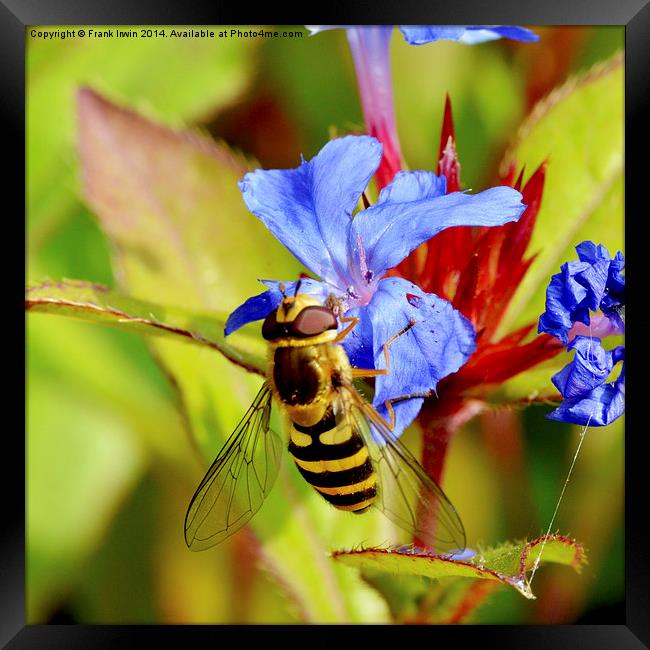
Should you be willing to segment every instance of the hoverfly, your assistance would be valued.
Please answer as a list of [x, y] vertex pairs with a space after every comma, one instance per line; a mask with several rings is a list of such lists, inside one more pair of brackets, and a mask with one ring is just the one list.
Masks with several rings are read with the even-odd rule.
[[[191, 550], [204, 550], [221, 542], [243, 527], [259, 509], [271, 489], [277, 475], [284, 445], [281, 439], [269, 426], [273, 397], [283, 408], [291, 423], [288, 450], [302, 476], [324, 499], [337, 508], [359, 514], [374, 506], [406, 532], [417, 537], [435, 550], [462, 551], [465, 547], [465, 533], [458, 514], [439, 486], [430, 478], [410, 452], [391, 432], [393, 427], [354, 388], [353, 379], [389, 373], [389, 345], [413, 326], [412, 322], [383, 346], [387, 369], [367, 370], [352, 367], [341, 343], [359, 321], [355, 318], [341, 318], [341, 323], [351, 323], [339, 332], [336, 313], [311, 295], [298, 293], [299, 282], [292, 297], [283, 296], [282, 303], [263, 321], [262, 334], [269, 344], [269, 366], [266, 380], [250, 407], [219, 453], [195, 492], [185, 517], [185, 540]], [[418, 524], [422, 513], [436, 512], [436, 528], [434, 534]], [[392, 420], [392, 405], [387, 401], [387, 407]]]

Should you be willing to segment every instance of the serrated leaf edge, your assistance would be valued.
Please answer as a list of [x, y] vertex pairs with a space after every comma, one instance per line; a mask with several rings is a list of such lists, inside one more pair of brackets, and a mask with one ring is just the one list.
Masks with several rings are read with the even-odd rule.
[[[450, 557], [436, 555], [414, 551], [406, 553], [402, 550], [392, 548], [372, 547], [366, 548], [362, 547], [346, 550], [336, 550], [330, 555], [334, 559], [356, 555], [381, 554], [387, 555], [395, 554], [405, 557], [425, 559], [454, 565], [467, 567], [477, 572], [479, 577], [484, 577], [495, 580], [513, 587], [525, 597], [532, 600], [536, 598], [526, 577], [526, 561], [531, 550], [538, 545], [547, 543], [551, 541], [557, 541], [574, 548], [574, 559], [568, 564], [578, 572], [586, 562], [586, 553], [583, 545], [568, 536], [557, 534], [549, 534], [524, 544], [519, 553], [519, 572], [512, 576], [507, 575], [493, 569], [466, 560], [455, 560]], [[513, 541], [512, 545], [513, 551], [520, 547], [517, 543]], [[479, 551], [482, 555], [491, 549]]]
[[[34, 299], [26, 298], [25, 303], [26, 312], [42, 305], [58, 305], [76, 308], [110, 315], [118, 318], [118, 322], [142, 324], [190, 339], [190, 341], [216, 350], [234, 364], [250, 372], [265, 376], [264, 370], [260, 367], [247, 361], [236, 349], [229, 346], [222, 346], [191, 330], [180, 328], [157, 320], [131, 316], [123, 311], [109, 305], [100, 306], [90, 302], [69, 300], [58, 298], [41, 298]], [[111, 292], [110, 288], [99, 284], [82, 281], [69, 281], [61, 283], [47, 282], [27, 288], [27, 296], [31, 292], [45, 288], [53, 288], [64, 289], [69, 287], [76, 288], [91, 288], [100, 292]]]

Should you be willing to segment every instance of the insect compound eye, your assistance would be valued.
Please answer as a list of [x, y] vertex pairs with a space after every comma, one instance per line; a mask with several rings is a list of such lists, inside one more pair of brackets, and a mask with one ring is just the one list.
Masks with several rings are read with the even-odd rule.
[[265, 319], [262, 328], [262, 335], [265, 340], [272, 340], [278, 338], [281, 334], [281, 328], [277, 321], [276, 315], [276, 311], [274, 309]]
[[337, 330], [337, 322], [335, 314], [327, 307], [319, 306], [310, 306], [303, 309], [292, 323], [292, 334], [297, 337], [308, 337], [315, 336], [331, 329]]

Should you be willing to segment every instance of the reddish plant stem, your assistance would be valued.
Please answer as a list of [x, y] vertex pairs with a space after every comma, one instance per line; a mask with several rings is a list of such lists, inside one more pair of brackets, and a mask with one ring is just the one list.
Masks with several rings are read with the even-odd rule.
[[419, 421], [423, 430], [422, 465], [427, 472], [438, 484], [442, 479], [444, 465], [449, 444], [453, 435], [458, 429], [485, 408], [484, 403], [480, 400], [456, 396], [443, 396], [436, 399], [426, 401], [419, 416]]
[[449, 617], [448, 619], [442, 622], [446, 624], [457, 624], [465, 621], [485, 600], [499, 585], [499, 583], [486, 580], [478, 580], [472, 585], [468, 589], [464, 597]]
[[420, 415], [420, 420], [423, 426], [423, 432], [422, 465], [426, 472], [436, 483], [440, 483], [443, 471], [449, 443], [454, 432], [451, 427], [451, 422], [448, 417], [442, 417], [432, 414], [431, 411], [435, 411], [435, 407], [429, 408], [425, 405], [422, 412], [429, 411]]
[[519, 523], [529, 518], [533, 503], [527, 475], [523, 435], [520, 410], [508, 407], [495, 410], [487, 411], [479, 416], [478, 424], [487, 456], [487, 462], [491, 462], [499, 491], [500, 501], [503, 505], [504, 518], [509, 530], [516, 530]]
[[[437, 483], [441, 484], [448, 449], [454, 433], [463, 425], [485, 408], [484, 402], [478, 400], [460, 397], [453, 397], [449, 398], [439, 397], [438, 399], [426, 400], [418, 418], [423, 434], [422, 465], [426, 473]], [[427, 530], [431, 532], [435, 531], [437, 511], [419, 512], [420, 529]], [[415, 536], [414, 544], [418, 546], [427, 546], [424, 541]]]

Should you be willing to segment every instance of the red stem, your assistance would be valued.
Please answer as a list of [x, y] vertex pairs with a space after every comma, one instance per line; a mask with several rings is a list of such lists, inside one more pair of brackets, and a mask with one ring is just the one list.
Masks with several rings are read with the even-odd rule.
[[[440, 398], [432, 400], [426, 400], [418, 418], [423, 434], [422, 465], [427, 474], [439, 485], [441, 484], [447, 452], [454, 433], [464, 424], [485, 408], [482, 401], [458, 397], [448, 399]], [[433, 511], [419, 512], [420, 528], [429, 531], [435, 531], [437, 513]], [[415, 536], [414, 544], [418, 546], [427, 546], [424, 541]]]

